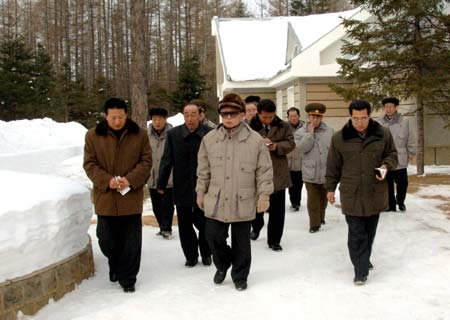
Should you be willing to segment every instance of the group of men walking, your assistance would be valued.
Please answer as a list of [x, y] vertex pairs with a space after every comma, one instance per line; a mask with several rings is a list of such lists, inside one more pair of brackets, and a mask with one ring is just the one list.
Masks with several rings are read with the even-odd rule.
[[[348, 247], [355, 274], [354, 282], [361, 285], [366, 281], [371, 264], [370, 257], [380, 212], [385, 210], [406, 209], [404, 202], [407, 184], [406, 165], [415, 152], [413, 136], [406, 119], [397, 112], [399, 101], [394, 98], [382, 100], [387, 113], [379, 123], [371, 119], [371, 105], [365, 100], [353, 100], [349, 107], [350, 119], [340, 131], [336, 132], [322, 120], [327, 108], [324, 104], [312, 103], [306, 106], [307, 122], [300, 121], [300, 110], [294, 107], [287, 110], [288, 123], [279, 118], [273, 101], [250, 95], [244, 102], [237, 94], [228, 94], [219, 103], [217, 109], [223, 122], [217, 127], [204, 117], [206, 109], [201, 100], [193, 100], [183, 107], [184, 124], [172, 128], [167, 122], [168, 112], [162, 108], [150, 109], [151, 124], [147, 132], [127, 117], [127, 106], [123, 100], [114, 98], [108, 100], [104, 105], [105, 119], [86, 134], [84, 169], [94, 185], [93, 194], [95, 211], [98, 216], [97, 235], [101, 250], [108, 259], [111, 281], [118, 281], [125, 292], [134, 292], [140, 264], [142, 237], [143, 186], [148, 185], [154, 213], [160, 228], [157, 234], [167, 239], [172, 238], [172, 222], [175, 205], [177, 213], [179, 236], [186, 267], [194, 267], [200, 259], [206, 267], [214, 262], [217, 269], [213, 279], [216, 284], [222, 283], [231, 267], [231, 277], [237, 290], [246, 290], [251, 261], [251, 240], [257, 240], [264, 225], [264, 213], [268, 211], [267, 246], [274, 251], [282, 251], [281, 241], [284, 228], [286, 193], [288, 187], [292, 211], [299, 211], [303, 182], [307, 192], [307, 209], [310, 223], [309, 231], [314, 234], [324, 225], [327, 202], [334, 203], [336, 189], [339, 184], [341, 206], [349, 228]], [[376, 174], [387, 170], [387, 185], [383, 176]], [[393, 194], [393, 183], [397, 183], [397, 197]], [[226, 242], [231, 228], [231, 246]]]

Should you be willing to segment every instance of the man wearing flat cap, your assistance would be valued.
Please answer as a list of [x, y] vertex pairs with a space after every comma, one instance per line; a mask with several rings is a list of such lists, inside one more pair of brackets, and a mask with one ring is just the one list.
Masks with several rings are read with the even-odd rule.
[[[416, 136], [414, 131], [410, 125], [408, 119], [398, 112], [399, 100], [393, 96], [382, 100], [382, 103], [384, 107], [385, 114], [378, 122], [389, 129], [392, 135], [398, 154], [398, 165], [396, 169], [389, 171], [386, 176], [386, 180], [388, 185], [389, 203], [389, 207], [386, 211], [395, 211], [398, 204], [398, 206], [400, 211], [405, 211], [406, 207], [404, 202], [406, 197], [408, 182], [408, 176], [407, 172], [408, 162], [412, 160], [416, 153]], [[395, 188], [397, 192], [395, 195]]]
[[320, 230], [321, 225], [325, 224], [325, 212], [327, 205], [327, 193], [325, 187], [325, 180], [326, 166], [328, 151], [334, 131], [332, 128], [327, 125], [322, 120], [326, 110], [326, 106], [320, 103], [310, 103], [304, 108], [308, 116], [308, 122], [299, 130], [295, 132], [295, 142], [302, 154], [302, 177], [307, 190], [307, 208], [310, 221], [310, 233], [314, 233]]
[[[206, 220], [205, 232], [207, 241], [213, 255], [213, 260], [217, 270], [214, 279], [214, 283], [219, 284], [225, 280], [227, 269], [231, 267], [231, 277], [237, 290], [246, 290], [251, 261], [251, 253], [250, 234], [251, 222], [255, 217], [256, 211], [263, 212], [268, 209], [270, 195], [273, 191], [273, 174], [269, 151], [262, 137], [243, 122], [245, 111], [245, 104], [237, 94], [231, 94], [225, 96], [217, 108], [223, 121], [217, 128], [209, 133], [203, 138], [198, 155], [197, 182], [197, 203], [200, 208], [204, 209]], [[227, 244], [228, 230], [231, 225], [231, 247]]]

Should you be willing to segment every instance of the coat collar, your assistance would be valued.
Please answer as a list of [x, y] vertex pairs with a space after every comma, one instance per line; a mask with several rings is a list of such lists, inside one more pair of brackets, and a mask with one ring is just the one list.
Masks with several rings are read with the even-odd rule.
[[[97, 125], [95, 129], [95, 133], [100, 136], [107, 136], [109, 129], [110, 131], [107, 121], [103, 118]], [[128, 118], [127, 119], [124, 127], [127, 132], [131, 134], [135, 134], [139, 133], [140, 128], [139, 127], [134, 121]]]
[[[245, 140], [249, 137], [252, 130], [246, 123], [242, 122], [241, 123], [238, 127], [237, 127], [233, 129], [232, 135], [237, 135], [238, 140], [241, 142]], [[219, 139], [219, 140], [223, 141], [227, 137], [228, 133], [226, 128], [221, 123], [216, 129], [218, 133]]]
[[211, 129], [205, 125], [200, 123], [199, 127], [193, 132], [191, 133], [185, 124], [182, 124], [181, 127], [182, 133], [182, 137], [185, 138], [191, 134], [195, 134], [202, 138], [202, 137], [208, 133]]
[[[251, 120], [250, 125], [250, 126], [253, 130], [258, 131], [262, 130], [264, 127], [264, 126], [260, 119], [258, 114]], [[272, 122], [271, 121], [270, 127], [283, 127], [283, 122], [276, 114], [275, 117]]]
[[[366, 133], [366, 138], [375, 137], [382, 138], [383, 134], [382, 128], [380, 124], [372, 119], [370, 119], [369, 122], [368, 129]], [[342, 130], [343, 139], [345, 140], [349, 140], [354, 138], [358, 138], [360, 137], [358, 133], [354, 127], [353, 126], [351, 120], [349, 120], [344, 126]]]
[[390, 118], [386, 115], [382, 118], [383, 122], [392, 125], [397, 124], [401, 122], [401, 113], [399, 113], [397, 112], [394, 116]]
[[168, 130], [170, 130], [172, 127], [172, 125], [168, 123], [166, 123], [166, 125], [164, 129], [162, 131], [160, 135], [158, 135], [156, 131], [153, 128], [152, 124], [149, 125], [149, 129], [150, 135], [158, 139], [164, 139], [165, 136]]

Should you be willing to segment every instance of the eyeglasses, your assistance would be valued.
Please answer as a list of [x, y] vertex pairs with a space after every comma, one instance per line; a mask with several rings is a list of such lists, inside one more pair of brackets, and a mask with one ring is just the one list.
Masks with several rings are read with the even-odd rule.
[[221, 117], [224, 118], [234, 118], [238, 116], [240, 112], [238, 111], [232, 111], [228, 112], [220, 112]]

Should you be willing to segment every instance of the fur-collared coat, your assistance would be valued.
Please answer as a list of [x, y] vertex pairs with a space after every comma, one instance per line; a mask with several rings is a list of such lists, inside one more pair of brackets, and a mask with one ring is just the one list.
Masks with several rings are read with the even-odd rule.
[[[143, 213], [143, 188], [149, 175], [152, 164], [151, 150], [148, 137], [146, 130], [141, 129], [136, 123], [127, 118], [124, 131], [119, 140], [111, 130], [105, 120], [101, 121], [96, 127], [88, 130], [85, 137], [84, 158], [83, 167], [88, 177], [93, 183], [93, 199], [96, 214], [106, 216], [119, 216], [137, 214]], [[117, 190], [113, 190], [109, 188], [109, 181], [116, 176], [124, 177], [129, 181], [131, 189], [128, 193], [122, 196]]]
[[350, 120], [342, 129], [333, 135], [327, 161], [326, 180], [326, 188], [328, 192], [334, 192], [339, 182], [340, 200], [343, 214], [354, 216], [369, 216], [377, 214], [385, 210], [388, 206], [388, 190], [386, 180], [380, 181], [376, 179], [374, 169], [384, 165], [390, 170], [396, 169], [398, 161], [397, 152], [390, 130], [371, 119], [364, 139], [360, 137]]

